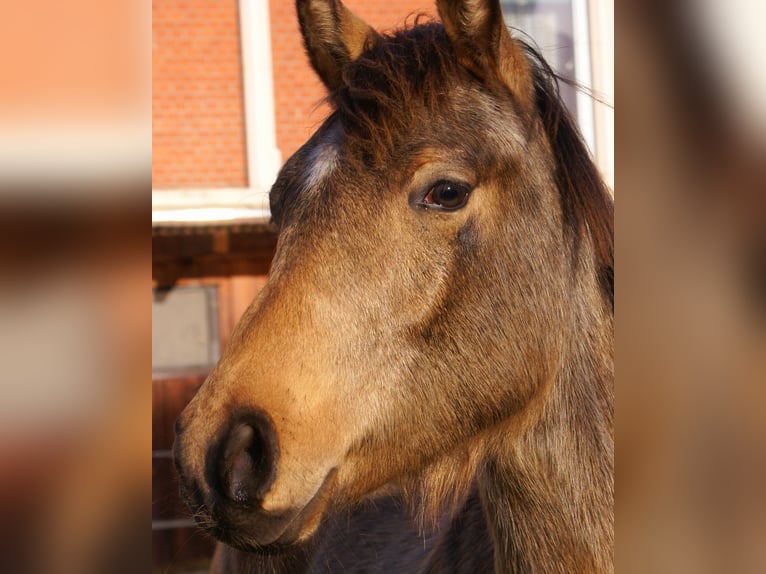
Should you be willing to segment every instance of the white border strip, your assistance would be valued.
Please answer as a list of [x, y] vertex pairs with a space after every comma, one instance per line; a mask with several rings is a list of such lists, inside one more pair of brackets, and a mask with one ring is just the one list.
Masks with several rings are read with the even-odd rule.
[[591, 40], [593, 59], [593, 89], [598, 96], [608, 103], [595, 102], [595, 120], [597, 161], [608, 185], [613, 191], [615, 186], [614, 125], [614, 6], [613, 0], [591, 0], [590, 12]]
[[268, 193], [247, 188], [234, 188], [230, 189], [204, 189], [152, 190], [152, 226], [195, 225], [206, 225], [220, 223], [266, 223], [270, 220], [269, 197]]
[[[589, 23], [588, 0], [572, 0], [573, 41], [576, 81], [583, 86], [592, 87], [591, 49]], [[581, 90], [576, 90], [576, 95], [578, 123], [582, 134], [591, 152], [592, 157], [596, 158], [597, 143], [595, 131], [593, 101], [591, 96]]]
[[276, 178], [281, 162], [281, 155], [277, 146], [270, 27], [269, 2], [264, 0], [239, 0], [239, 12], [244, 99], [249, 187], [259, 189], [269, 189]]

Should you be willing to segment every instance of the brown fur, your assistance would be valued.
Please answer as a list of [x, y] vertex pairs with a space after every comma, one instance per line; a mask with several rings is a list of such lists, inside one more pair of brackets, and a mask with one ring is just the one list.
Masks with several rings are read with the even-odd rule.
[[[219, 571], [362, 571], [376, 555], [381, 563], [406, 556], [404, 571], [483, 571], [492, 562], [496, 572], [612, 572], [613, 506], [612, 202], [559, 98], [554, 75], [534, 51], [508, 36], [496, 1], [439, 2], [444, 26], [427, 22], [385, 37], [365, 33], [365, 50], [351, 58], [342, 20], [325, 17], [342, 9], [338, 2], [298, 1], [302, 29], [312, 61], [328, 86], [335, 111], [310, 141], [285, 165], [272, 191], [272, 212], [282, 231], [268, 284], [240, 322], [222, 360], [180, 420], [176, 459], [191, 503], [199, 506], [201, 520], [219, 538], [256, 554], [220, 549], [216, 564]], [[279, 455], [275, 481], [255, 507], [229, 503], [215, 490], [216, 447], [242, 408], [266, 413], [277, 436]], [[435, 181], [458, 181], [472, 188], [466, 207], [450, 213], [423, 207], [419, 203]], [[377, 543], [359, 547], [352, 562], [318, 559], [330, 552], [343, 559], [342, 539], [366, 533]], [[402, 503], [415, 518], [416, 531], [402, 526]], [[316, 63], [316, 53], [341, 55]], [[471, 546], [484, 541], [483, 550], [471, 555]], [[262, 554], [281, 546], [281, 555]]]
[[337, 0], [311, 0], [298, 3], [298, 15], [302, 33], [315, 48], [309, 53], [311, 63], [326, 85], [337, 86], [340, 82], [340, 74], [342, 67], [357, 58], [376, 35], [372, 29]]

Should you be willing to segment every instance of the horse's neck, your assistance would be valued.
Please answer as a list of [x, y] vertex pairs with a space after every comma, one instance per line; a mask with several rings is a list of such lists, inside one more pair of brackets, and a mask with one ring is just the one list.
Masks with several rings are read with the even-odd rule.
[[480, 478], [480, 493], [495, 547], [495, 572], [597, 573], [612, 572], [613, 520], [613, 373], [611, 315], [606, 309], [600, 317], [593, 317], [573, 341], [569, 359], [553, 384], [550, 399], [540, 421], [529, 429], [522, 437], [502, 437]]
[[298, 548], [281, 554], [270, 555], [244, 552], [218, 542], [211, 564], [209, 574], [261, 574], [267, 572], [271, 574], [294, 574], [306, 571], [311, 557], [314, 551], [313, 547]]

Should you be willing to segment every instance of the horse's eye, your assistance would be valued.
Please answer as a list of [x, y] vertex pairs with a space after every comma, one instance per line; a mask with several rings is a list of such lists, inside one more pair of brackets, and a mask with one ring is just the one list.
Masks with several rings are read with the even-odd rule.
[[425, 196], [422, 201], [423, 205], [449, 211], [462, 208], [467, 202], [471, 189], [467, 184], [450, 181], [439, 181], [431, 187]]

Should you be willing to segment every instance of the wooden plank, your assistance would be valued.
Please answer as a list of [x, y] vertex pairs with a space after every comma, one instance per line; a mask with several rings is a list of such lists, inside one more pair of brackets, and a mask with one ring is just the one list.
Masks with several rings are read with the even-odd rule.
[[152, 450], [165, 450], [172, 449], [174, 438], [174, 424], [177, 417], [195, 394], [200, 386], [205, 380], [206, 374], [199, 374], [183, 377], [164, 379], [155, 379], [152, 384]]

